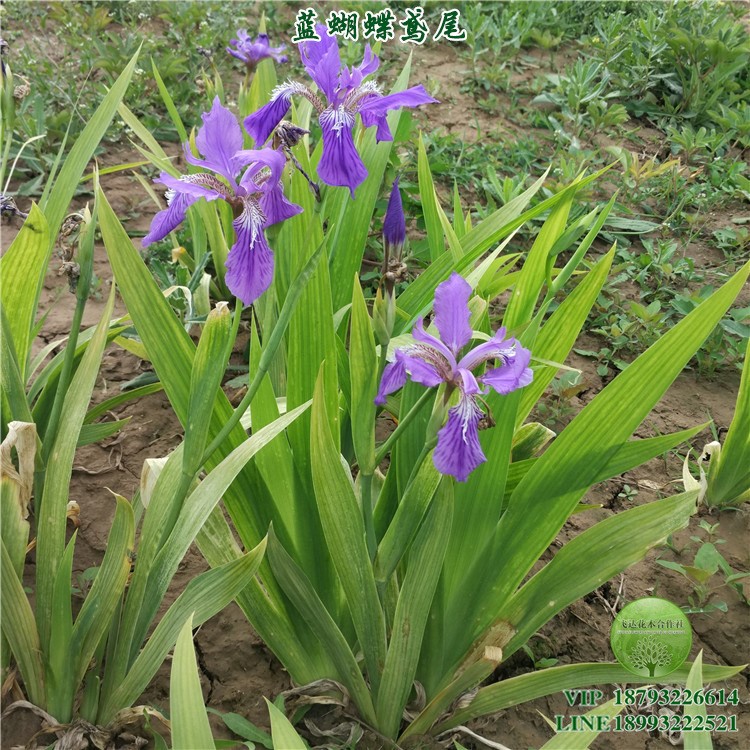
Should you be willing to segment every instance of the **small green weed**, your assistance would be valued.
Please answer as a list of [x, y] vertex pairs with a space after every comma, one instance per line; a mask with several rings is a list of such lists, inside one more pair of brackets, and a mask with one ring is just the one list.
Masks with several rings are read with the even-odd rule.
[[750, 249], [750, 231], [746, 227], [729, 227], [714, 231], [713, 235], [719, 248], [728, 260], [734, 260], [741, 261], [742, 257], [745, 257]]
[[[698, 372], [703, 376], [714, 377], [720, 369], [731, 366], [740, 369], [750, 334], [750, 307], [733, 308], [708, 337], [703, 346], [694, 357]], [[696, 293], [677, 294], [671, 302], [672, 307], [682, 315], [688, 314], [712, 293], [714, 286], [706, 285]]]
[[717, 592], [725, 588], [732, 588], [744, 604], [750, 604], [741, 581], [750, 576], [750, 572], [736, 572], [717, 548], [727, 542], [718, 537], [717, 531], [719, 524], [710, 524], [703, 519], [700, 523], [701, 535], [692, 535], [689, 542], [683, 547], [678, 549], [672, 540], [668, 540], [668, 548], [679, 557], [684, 559], [684, 563], [659, 558], [656, 562], [666, 568], [677, 572], [689, 581], [694, 591], [687, 597], [688, 605], [682, 608], [688, 613], [700, 613], [705, 614], [715, 611], [727, 612], [727, 604], [723, 601], [712, 601]]
[[541, 421], [548, 426], [563, 426], [574, 416], [578, 409], [571, 400], [588, 387], [584, 384], [581, 371], [565, 371], [555, 377], [550, 386], [550, 394], [537, 404], [536, 411]]

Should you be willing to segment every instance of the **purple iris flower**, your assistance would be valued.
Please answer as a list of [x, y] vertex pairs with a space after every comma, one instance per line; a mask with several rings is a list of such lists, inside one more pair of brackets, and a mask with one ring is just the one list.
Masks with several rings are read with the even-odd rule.
[[204, 159], [196, 158], [185, 143], [186, 161], [209, 171], [175, 177], [163, 171], [157, 181], [169, 187], [166, 195], [168, 208], [155, 214], [148, 234], [141, 240], [144, 247], [163, 238], [185, 219], [189, 207], [201, 198], [211, 200], [224, 199], [233, 209], [236, 240], [229, 252], [226, 263], [226, 282], [230, 291], [248, 306], [272, 284], [274, 263], [273, 255], [264, 235], [263, 228], [292, 217], [302, 211], [301, 207], [291, 203], [285, 198], [280, 181], [285, 163], [284, 154], [271, 148], [256, 150], [243, 149], [243, 135], [236, 118], [216, 97], [210, 112], [202, 114], [203, 124], [196, 135], [196, 144]]
[[337, 37], [328, 34], [326, 27], [319, 23], [315, 28], [321, 40], [300, 43], [300, 54], [306, 70], [325, 97], [326, 103], [301, 83], [290, 81], [275, 87], [269, 103], [245, 119], [245, 127], [257, 144], [264, 143], [289, 110], [292, 95], [301, 95], [309, 100], [317, 112], [323, 139], [323, 151], [318, 168], [319, 178], [328, 185], [349, 187], [352, 197], [356, 188], [369, 174], [354, 145], [353, 129], [358, 112], [365, 127], [377, 126], [376, 141], [393, 140], [386, 117], [389, 110], [436, 102], [421, 85], [391, 95], [383, 95], [375, 82], [363, 80], [379, 68], [379, 60], [367, 44], [362, 63], [349, 69], [340, 62]]
[[227, 52], [250, 67], [253, 67], [264, 58], [271, 58], [277, 63], [287, 63], [288, 57], [282, 53], [287, 47], [283, 44], [278, 47], [270, 47], [268, 34], [259, 34], [255, 40], [250, 37], [245, 29], [237, 29], [237, 39], [232, 39], [229, 44], [235, 47], [226, 47]]
[[[513, 338], [505, 339], [506, 328], [499, 329], [489, 341], [476, 346], [458, 360], [459, 353], [472, 338], [468, 302], [472, 292], [470, 285], [458, 274], [454, 273], [436, 288], [434, 307], [434, 321], [441, 339], [433, 337], [424, 330], [422, 318], [418, 319], [413, 330], [414, 344], [395, 350], [395, 361], [385, 367], [375, 404], [384, 405], [387, 395], [403, 387], [408, 378], [429, 388], [447, 383], [446, 400], [456, 388], [459, 392], [459, 404], [449, 409], [447, 423], [439, 430], [433, 460], [437, 470], [464, 482], [475, 468], [486, 460], [479, 441], [479, 422], [485, 415], [479, 404], [481, 394], [486, 394], [490, 388], [503, 395], [529, 384], [534, 376], [528, 365], [532, 354]], [[477, 376], [471, 372], [484, 363], [498, 359], [499, 365]]]

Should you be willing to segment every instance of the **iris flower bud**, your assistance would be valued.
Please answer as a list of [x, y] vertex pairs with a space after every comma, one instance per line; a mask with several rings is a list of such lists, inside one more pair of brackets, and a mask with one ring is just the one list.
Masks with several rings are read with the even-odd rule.
[[387, 297], [393, 298], [396, 281], [403, 275], [402, 256], [406, 235], [406, 225], [401, 196], [398, 184], [399, 179], [397, 176], [393, 183], [384, 220], [383, 229], [384, 257], [382, 272], [386, 294]]
[[380, 288], [378, 287], [373, 307], [373, 329], [379, 344], [386, 348], [391, 339], [395, 321], [395, 297], [391, 294], [383, 295]]
[[387, 257], [400, 261], [406, 235], [406, 225], [401, 196], [398, 184], [400, 177], [396, 177], [393, 184], [385, 216], [383, 227], [383, 235]]

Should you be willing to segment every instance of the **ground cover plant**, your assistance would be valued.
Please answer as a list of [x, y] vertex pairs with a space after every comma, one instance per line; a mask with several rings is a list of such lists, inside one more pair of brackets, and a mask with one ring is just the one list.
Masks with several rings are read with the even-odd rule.
[[[3, 660], [8, 691], [28, 699], [62, 733], [84, 720], [115, 736], [133, 705], [171, 647], [177, 642], [169, 701], [157, 703], [174, 747], [213, 743], [196, 682], [189, 632], [232, 599], [296, 685], [270, 712], [271, 734], [249, 724], [245, 705], [222, 718], [227, 729], [264, 747], [303, 747], [325, 731], [317, 704], [340, 706], [332, 721], [342, 743], [401, 747], [476, 742], [477, 719], [562, 690], [638, 682], [608, 654], [561, 664], [538, 648], [554, 617], [589, 596], [604, 600], [608, 583], [664, 543], [660, 567], [699, 583], [687, 611], [715, 615], [708, 577], [721, 571], [733, 607], [747, 605], [735, 559], [719, 555], [715, 534], [693, 555], [676, 540], [706, 506], [741, 513], [746, 494], [747, 378], [743, 376], [731, 426], [706, 467], [685, 457], [680, 494], [666, 488], [647, 500], [621, 484], [606, 516], [590, 500], [592, 488], [665, 460], [706, 428], [705, 417], [645, 435], [642, 424], [686, 366], [734, 376], [746, 346], [743, 292], [750, 266], [739, 252], [698, 291], [690, 289], [703, 271], [680, 254], [679, 234], [642, 237], [656, 227], [608, 188], [645, 179], [631, 156], [611, 150], [606, 158], [580, 158], [580, 140], [622, 124], [645, 94], [628, 80], [631, 99], [608, 90], [613, 61], [592, 57], [560, 75], [542, 102], [561, 109], [568, 132], [548, 109], [558, 172], [508, 178], [502, 159], [481, 171], [487, 200], [467, 211], [480, 192], [464, 188], [458, 160], [413, 123], [444, 106], [446, 91], [413, 73], [412, 57], [387, 60], [388, 40], [344, 44], [321, 25], [306, 28], [319, 37], [292, 44], [273, 14], [221, 42], [236, 77], [213, 64], [193, 113], [156, 58], [149, 69], [154, 103], [130, 106], [124, 92], [144, 52], [136, 52], [84, 129], [63, 139], [40, 198], [2, 261], [4, 329]], [[107, 552], [79, 611], [70, 594], [75, 542], [66, 543], [65, 520], [76, 447], [126, 434], [127, 419], [95, 420], [158, 396], [182, 438], [146, 464], [140, 490], [118, 500]], [[38, 296], [59, 226], [116, 111], [138, 155], [91, 172], [91, 209], [80, 212], [80, 237], [63, 255], [76, 299], [68, 347], [35, 345]], [[741, 98], [741, 53], [707, 71], [678, 68], [669, 85], [691, 91], [688, 104], [653, 85], [651, 107], [666, 111], [672, 128], [686, 112], [707, 123], [704, 81]], [[560, 42], [525, 4], [480, 21], [464, 8], [476, 70], [481, 33], [505, 39], [501, 23], [528, 27], [511, 46], [534, 42], [550, 55]], [[146, 362], [151, 374], [90, 409], [89, 400], [107, 343]], [[124, 168], [136, 170], [142, 195], [158, 205], [133, 232], [106, 180]], [[92, 289], [95, 228], [113, 273], [112, 289], [99, 304], [99, 323], [78, 333]], [[742, 668], [738, 658], [708, 663], [698, 656], [668, 678], [692, 686], [729, 679]], [[565, 404], [582, 393], [580, 375], [562, 363], [576, 355], [594, 360], [600, 384], [580, 411]], [[675, 130], [675, 156], [698, 164], [710, 132]], [[211, 570], [191, 573], [184, 592], [173, 578], [193, 541]], [[36, 577], [23, 576], [31, 528], [37, 535]], [[250, 625], [235, 618], [228, 644], [250, 638]], [[5, 153], [17, 155], [24, 137], [5, 127]], [[706, 733], [684, 731], [685, 746], [710, 747]], [[727, 21], [726, 48], [742, 47], [743, 35]], [[618, 284], [640, 288], [625, 314]], [[199, 647], [197, 661], [212, 693], [217, 684]], [[566, 10], [570, 29], [597, 25]], [[577, 748], [601, 741], [593, 730], [576, 738]], [[536, 669], [507, 672], [526, 654]], [[3, 98], [5, 123], [16, 106], [10, 92]], [[696, 21], [677, 6], [671, 24]], [[121, 16], [100, 15], [98, 24], [129, 23]], [[290, 7], [286, 28], [305, 31]], [[721, 94], [708, 101], [728, 121]], [[13, 184], [34, 193], [17, 168]], [[499, 722], [490, 734], [502, 740], [510, 730]], [[10, 63], [3, 74], [6, 91], [13, 92]], [[78, 669], [65, 668], [71, 643]], [[617, 714], [610, 701], [591, 713]], [[115, 287], [125, 307], [115, 317]], [[446, 187], [440, 164], [454, 170]], [[33, 496], [32, 524], [24, 513]], [[559, 733], [546, 746], [568, 741]]]

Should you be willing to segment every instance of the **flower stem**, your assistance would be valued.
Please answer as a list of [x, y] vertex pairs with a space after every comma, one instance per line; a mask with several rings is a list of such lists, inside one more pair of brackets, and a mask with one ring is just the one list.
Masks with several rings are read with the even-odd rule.
[[406, 415], [399, 422], [396, 428], [382, 444], [377, 451], [374, 464], [379, 465], [391, 449], [393, 445], [429, 400], [433, 393], [432, 389], [427, 389]]
[[200, 465], [204, 465], [240, 421], [241, 418], [250, 406], [252, 400], [269, 368], [272, 357], [265, 357], [267, 349], [261, 357], [258, 369], [249, 385], [246, 393], [230, 417], [225, 423], [220, 431], [208, 447], [201, 458]]
[[373, 474], [360, 474], [360, 481], [362, 509], [368, 552], [371, 561], [374, 560], [377, 550], [377, 544], [374, 527], [373, 515], [372, 492], [372, 486]]
[[205, 451], [201, 460], [203, 466], [240, 421], [241, 417], [249, 407], [253, 398], [272, 363], [279, 346], [287, 329], [298, 301], [303, 291], [316, 269], [326, 243], [322, 243], [309, 259], [289, 289], [285, 300], [277, 320], [263, 349], [255, 375], [249, 385], [246, 394], [218, 434]]

